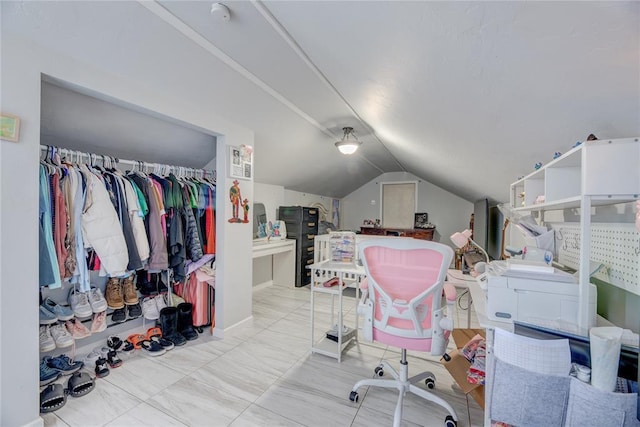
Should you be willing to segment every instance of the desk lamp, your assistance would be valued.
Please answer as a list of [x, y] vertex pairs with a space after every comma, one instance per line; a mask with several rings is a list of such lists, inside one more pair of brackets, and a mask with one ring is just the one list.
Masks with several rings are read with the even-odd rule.
[[470, 229], [466, 229], [461, 232], [457, 232], [450, 236], [451, 241], [454, 243], [457, 248], [461, 249], [470, 243], [479, 249], [486, 259], [486, 262], [489, 263], [490, 261], [489, 257], [485, 250], [479, 245], [474, 241], [471, 238], [472, 233]]

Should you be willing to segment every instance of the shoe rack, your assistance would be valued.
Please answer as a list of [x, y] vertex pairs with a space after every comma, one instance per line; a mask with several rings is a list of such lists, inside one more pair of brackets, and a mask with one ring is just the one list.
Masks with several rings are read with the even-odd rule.
[[[127, 315], [125, 320], [121, 322], [113, 322], [112, 317], [114, 310], [107, 307], [106, 314], [106, 329], [100, 332], [96, 332], [85, 338], [75, 340], [76, 354], [79, 347], [94, 346], [96, 342], [102, 342], [110, 335], [116, 335], [125, 333], [133, 329], [137, 329], [141, 328], [144, 322], [151, 325], [156, 322], [151, 320], [143, 320], [143, 316], [132, 318]], [[46, 287], [41, 288], [41, 294], [42, 300], [49, 298], [62, 306], [70, 308], [68, 297], [74, 285], [64, 282], [61, 288], [55, 289], [50, 289]], [[100, 290], [106, 300], [106, 290], [108, 279], [107, 277], [100, 277], [97, 272], [91, 271], [90, 284]], [[41, 352], [41, 356], [61, 354], [71, 352], [72, 346], [67, 347], [57, 348], [47, 352]], [[93, 320], [94, 314], [89, 317], [81, 319], [73, 318], [81, 322], [90, 330]], [[165, 284], [169, 283], [169, 275], [167, 271], [156, 274], [164, 276], [160, 279]], [[140, 306], [144, 297], [136, 288]], [[134, 272], [133, 277], [135, 287], [136, 274]], [[125, 309], [128, 310], [125, 304]]]

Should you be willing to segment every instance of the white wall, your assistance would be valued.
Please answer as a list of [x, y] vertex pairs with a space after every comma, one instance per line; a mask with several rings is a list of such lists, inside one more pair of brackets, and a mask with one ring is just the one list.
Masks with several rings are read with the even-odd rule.
[[[319, 203], [325, 207], [327, 211], [327, 216], [324, 221], [332, 222], [331, 214], [332, 210], [332, 202], [333, 198], [325, 196], [299, 192], [285, 189], [284, 196], [284, 206], [302, 206], [307, 207], [311, 206], [315, 203]], [[341, 224], [343, 223], [341, 217]]]
[[473, 204], [426, 181], [420, 179], [409, 173], [395, 172], [381, 175], [345, 197], [341, 200], [342, 222], [342, 228], [356, 231], [360, 229], [364, 219], [372, 219], [381, 218], [380, 193], [381, 183], [407, 181], [418, 181], [418, 189], [417, 212], [427, 212], [429, 216], [429, 221], [436, 226], [434, 240], [451, 245], [449, 236], [457, 231], [468, 228], [471, 213], [473, 213]]
[[[264, 203], [268, 221], [273, 221], [277, 219], [277, 211], [280, 206], [309, 206], [314, 203], [320, 203], [326, 207], [330, 213], [331, 209], [332, 198], [329, 197], [299, 192], [285, 189], [283, 186], [266, 184], [256, 182], [254, 185], [254, 199], [253, 203]], [[271, 257], [264, 257], [253, 260], [253, 285], [259, 285], [270, 280], [272, 273]]]
[[254, 183], [254, 199], [253, 203], [260, 203], [264, 204], [267, 217], [267, 221], [275, 221], [277, 218], [277, 212], [279, 207], [285, 205], [284, 198], [285, 200], [285, 190], [283, 186], [258, 183]]
[[[1, 39], [2, 57], [2, 96], [1, 111], [19, 116], [21, 120], [20, 143], [0, 142], [0, 226], [1, 233], [0, 296], [0, 320], [2, 327], [0, 358], [0, 426], [40, 425], [38, 377], [39, 352], [38, 335], [38, 233], [38, 171], [41, 73], [193, 125], [218, 136], [217, 153], [225, 152], [226, 145], [254, 144], [253, 133], [211, 113], [207, 104], [220, 101], [193, 99], [183, 85], [191, 84], [189, 80], [176, 79], [166, 80], [155, 72], [155, 67], [168, 59], [158, 57], [156, 62], [134, 64], [114, 58], [111, 64], [118, 72], [110, 72], [85, 60], [82, 54], [67, 55], [47, 49], [3, 30]], [[232, 214], [226, 193], [231, 184], [224, 171], [226, 155], [217, 155], [219, 198], [217, 224], [217, 288], [216, 331], [221, 331], [251, 316], [251, 270], [244, 268], [251, 260], [251, 224], [228, 224], [227, 219]], [[253, 182], [242, 181], [243, 197], [253, 199]], [[109, 52], [102, 52], [103, 60], [109, 61]], [[126, 43], [122, 43], [119, 51], [128, 49]]]

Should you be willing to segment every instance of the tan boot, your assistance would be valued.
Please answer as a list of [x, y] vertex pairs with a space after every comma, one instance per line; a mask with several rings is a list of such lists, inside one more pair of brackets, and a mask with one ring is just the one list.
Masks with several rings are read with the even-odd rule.
[[133, 305], [138, 304], [139, 300], [138, 295], [133, 282], [133, 274], [123, 280], [124, 304], [129, 305]]
[[106, 286], [105, 295], [107, 302], [108, 307], [112, 309], [119, 309], [124, 308], [123, 290], [119, 278], [109, 278]]

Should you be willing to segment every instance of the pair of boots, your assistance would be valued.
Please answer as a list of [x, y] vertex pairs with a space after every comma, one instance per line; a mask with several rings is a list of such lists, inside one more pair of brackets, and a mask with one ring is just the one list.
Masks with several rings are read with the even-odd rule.
[[121, 309], [125, 307], [125, 305], [134, 305], [139, 303], [139, 298], [134, 286], [133, 275], [129, 276], [129, 277], [122, 279], [114, 277], [108, 279], [105, 291], [105, 297], [109, 308], [114, 309]]
[[147, 296], [167, 292], [167, 285], [163, 282], [162, 277], [162, 273], [149, 273], [148, 270], [139, 270], [136, 272], [137, 276], [137, 286], [141, 294]]
[[167, 339], [177, 346], [184, 345], [187, 340], [194, 340], [198, 338], [198, 332], [194, 329], [192, 316], [193, 306], [191, 303], [182, 303], [175, 307], [166, 307], [161, 310], [159, 320], [162, 331], [163, 337]]

